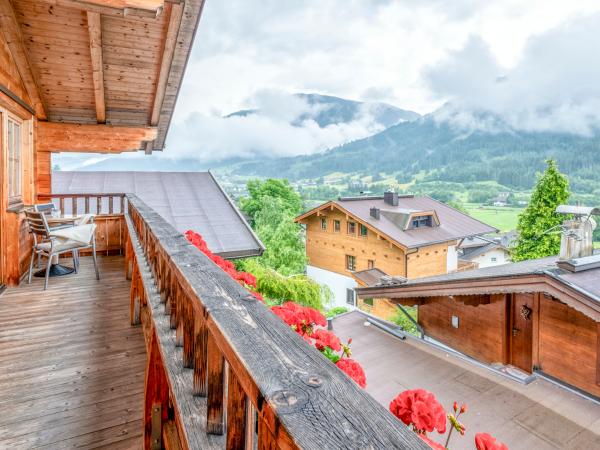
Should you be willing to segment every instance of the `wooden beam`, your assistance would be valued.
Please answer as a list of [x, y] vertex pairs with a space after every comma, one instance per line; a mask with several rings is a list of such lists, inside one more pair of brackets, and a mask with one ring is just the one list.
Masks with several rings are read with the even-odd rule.
[[101, 17], [100, 13], [87, 11], [87, 16], [89, 36], [89, 41], [91, 58], [93, 75], [94, 93], [96, 110], [97, 122], [101, 124], [106, 123], [106, 115], [104, 89], [103, 60], [102, 51], [101, 22]]
[[0, 31], [3, 35], [20, 75], [31, 102], [36, 113], [37, 118], [43, 120], [47, 118], [40, 93], [27, 57], [27, 52], [23, 43], [20, 28], [13, 9], [9, 0], [0, 0]]
[[143, 147], [145, 141], [150, 141], [156, 139], [157, 133], [157, 128], [148, 126], [134, 127], [108, 125], [80, 124], [49, 122], [39, 122], [37, 129], [37, 151], [57, 152], [61, 151], [111, 153], [119, 153], [129, 151], [137, 151]]
[[[150, 120], [151, 126], [156, 126], [158, 123], [163, 102], [167, 86], [168, 78], [170, 71], [177, 40], [179, 30], [183, 13], [183, 4], [171, 4], [169, 10], [169, 21], [161, 59], [160, 70]], [[146, 154], [152, 154], [152, 141], [146, 145]]]
[[126, 8], [152, 11], [159, 11], [164, 5], [164, 0], [80, 0], [75, 0], [75, 3], [82, 4], [83, 7], [87, 4], [125, 10]]

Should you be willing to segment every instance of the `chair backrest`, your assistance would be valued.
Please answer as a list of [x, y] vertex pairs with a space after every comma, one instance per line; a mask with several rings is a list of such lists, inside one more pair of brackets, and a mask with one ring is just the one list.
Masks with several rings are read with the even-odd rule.
[[50, 237], [50, 230], [47, 222], [46, 215], [42, 212], [27, 210], [25, 212], [28, 224], [29, 230], [34, 236], [42, 236], [42, 238], [46, 239]]
[[37, 212], [42, 212], [45, 214], [51, 214], [56, 209], [54, 204], [52, 203], [45, 203], [43, 204], [38, 204], [34, 205], [34, 210]]

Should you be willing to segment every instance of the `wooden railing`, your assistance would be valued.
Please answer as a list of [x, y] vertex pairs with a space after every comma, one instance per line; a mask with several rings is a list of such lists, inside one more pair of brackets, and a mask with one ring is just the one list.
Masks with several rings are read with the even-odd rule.
[[212, 262], [137, 197], [128, 195], [126, 273], [131, 279], [131, 322], [142, 325], [149, 357], [146, 373], [144, 420], [144, 448], [237, 449], [428, 449], [420, 439], [356, 384]]
[[[64, 214], [80, 215], [84, 214], [93, 214], [96, 225], [96, 251], [101, 254], [122, 254], [125, 244], [125, 237], [126, 231], [124, 217], [126, 210], [126, 193], [81, 193], [79, 194], [38, 194], [37, 203], [47, 203], [51, 202]], [[91, 250], [82, 250], [81, 255], [89, 254]]]
[[79, 193], [75, 194], [38, 194], [38, 202], [50, 202], [54, 203], [55, 207], [65, 214], [92, 214], [103, 215], [124, 214], [126, 206], [126, 194], [122, 193]]

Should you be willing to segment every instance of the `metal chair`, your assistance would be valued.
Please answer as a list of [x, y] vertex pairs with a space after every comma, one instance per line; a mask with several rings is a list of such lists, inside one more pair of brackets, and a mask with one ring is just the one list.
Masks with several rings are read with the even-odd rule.
[[31, 283], [35, 255], [48, 257], [48, 261], [46, 266], [44, 290], [47, 290], [50, 269], [52, 264], [52, 257], [68, 252], [72, 253], [75, 272], [78, 273], [78, 250], [91, 248], [97, 280], [100, 280], [97, 262], [95, 239], [95, 235], [93, 233], [89, 244], [83, 244], [76, 241], [68, 240], [65, 242], [59, 242], [57, 238], [51, 235], [52, 229], [48, 225], [46, 216], [43, 212], [33, 211], [25, 211], [27, 221], [30, 233], [33, 235], [34, 241], [31, 258], [28, 279], [28, 283]]

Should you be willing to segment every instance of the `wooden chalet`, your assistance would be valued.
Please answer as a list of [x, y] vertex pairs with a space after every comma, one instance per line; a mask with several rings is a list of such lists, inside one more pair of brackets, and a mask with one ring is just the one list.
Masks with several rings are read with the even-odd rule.
[[[96, 152], [154, 151], [162, 149], [204, 0], [0, 0], [0, 171], [0, 355], [0, 429], [0, 447], [15, 449], [45, 448], [248, 449], [428, 448], [420, 439], [193, 246], [175, 228], [132, 193], [122, 192], [56, 194], [51, 191], [51, 153], [59, 151]], [[52, 279], [47, 291], [36, 277], [30, 285], [22, 281], [31, 256], [31, 241], [23, 215], [28, 206], [52, 199], [63, 212], [76, 212], [79, 204], [95, 218], [101, 280], [96, 279], [90, 259], [83, 256], [79, 273]]]
[[383, 298], [401, 306], [418, 306], [418, 323], [425, 336], [483, 363], [502, 369], [517, 368], [521, 373], [545, 376], [600, 398], [600, 254], [565, 261], [552, 257], [419, 279], [390, 281], [385, 285], [377, 281], [357, 290], [359, 297], [372, 299]]

